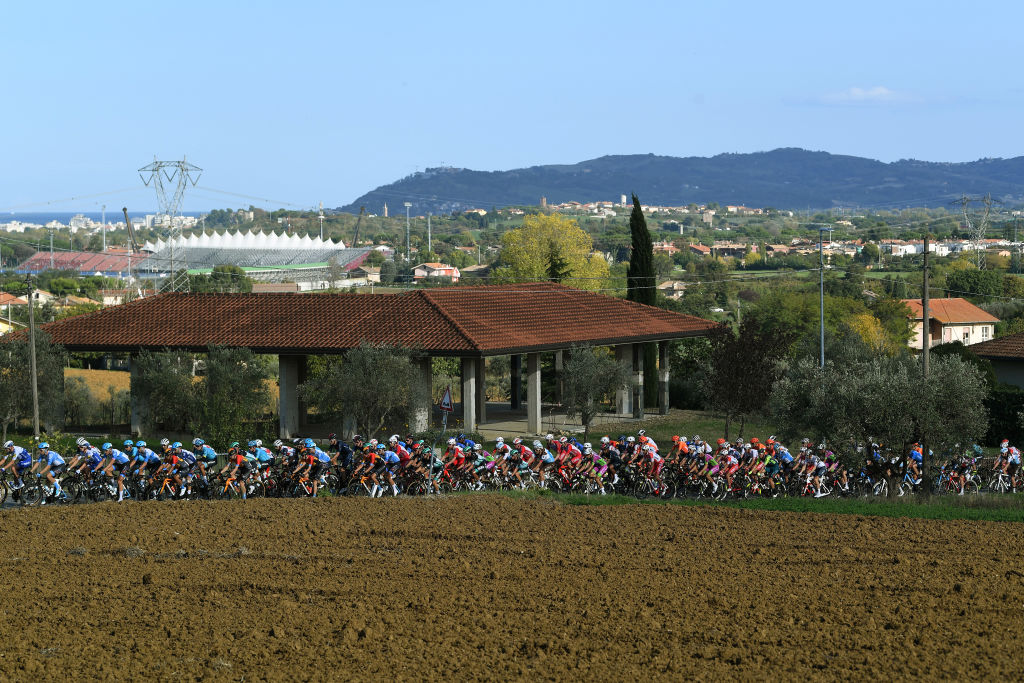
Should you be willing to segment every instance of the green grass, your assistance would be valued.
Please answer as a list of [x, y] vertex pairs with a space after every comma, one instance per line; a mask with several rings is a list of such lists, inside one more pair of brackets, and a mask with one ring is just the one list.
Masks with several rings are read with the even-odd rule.
[[618, 495], [604, 496], [588, 496], [580, 494], [563, 494], [543, 490], [509, 491], [501, 494], [520, 500], [546, 500], [567, 505], [595, 506], [614, 505], [668, 505], [721, 507], [768, 511], [807, 512], [900, 518], [991, 521], [1024, 523], [1024, 495], [980, 495], [963, 497], [943, 496], [926, 496], [896, 500], [853, 498], [832, 498], [824, 499], [802, 498], [756, 499], [720, 502], [702, 499], [675, 499], [668, 501], [653, 499], [637, 500], [629, 496]]

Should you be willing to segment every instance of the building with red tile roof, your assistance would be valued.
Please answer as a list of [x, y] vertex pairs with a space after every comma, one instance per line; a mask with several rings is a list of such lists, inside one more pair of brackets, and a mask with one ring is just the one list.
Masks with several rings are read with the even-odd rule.
[[[994, 338], [994, 327], [999, 319], [963, 298], [936, 298], [929, 301], [930, 333], [930, 346], [957, 341], [969, 346]], [[922, 350], [922, 339], [923, 305], [921, 299], [906, 299], [902, 301], [909, 308], [909, 315], [914, 322], [913, 336], [908, 343], [911, 348]]]
[[[262, 354], [279, 354], [281, 367], [281, 433], [288, 436], [298, 430], [296, 385], [307, 354], [338, 354], [366, 343], [403, 347], [415, 353], [422, 380], [428, 387], [431, 356], [462, 357], [463, 393], [465, 428], [471, 430], [486, 417], [482, 388], [484, 359], [489, 356], [513, 356], [513, 385], [519, 384], [518, 359], [527, 354], [529, 432], [540, 432], [540, 352], [569, 350], [573, 345], [614, 346], [621, 363], [629, 364], [642, 383], [642, 344], [660, 341], [662, 410], [668, 410], [667, 341], [708, 334], [717, 323], [621, 299], [550, 283], [517, 284], [425, 289], [393, 294], [324, 293], [202, 294], [166, 293], [43, 325], [53, 340], [71, 351], [104, 351], [135, 353], [144, 350], [176, 349], [202, 352], [212, 345], [245, 347]], [[624, 395], [619, 397], [620, 412], [638, 413], [641, 399]], [[413, 426], [424, 428], [430, 406], [417, 406]]]

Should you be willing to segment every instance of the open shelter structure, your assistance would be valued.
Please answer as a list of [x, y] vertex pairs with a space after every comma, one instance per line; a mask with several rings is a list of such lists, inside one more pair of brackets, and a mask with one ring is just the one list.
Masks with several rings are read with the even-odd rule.
[[[433, 356], [461, 358], [464, 430], [472, 431], [486, 421], [485, 359], [492, 356], [511, 355], [512, 409], [518, 409], [524, 372], [522, 360], [526, 356], [527, 433], [541, 433], [541, 352], [555, 352], [557, 370], [562, 352], [578, 344], [614, 347], [617, 359], [632, 370], [633, 387], [619, 391], [616, 400], [617, 413], [643, 417], [643, 344], [659, 343], [659, 408], [667, 413], [669, 380], [668, 341], [707, 334], [717, 323], [621, 299], [548, 282], [422, 289], [390, 294], [325, 293], [209, 294], [167, 293], [44, 325], [52, 340], [70, 351], [135, 353], [168, 349], [203, 353], [210, 345], [250, 348], [254, 353], [279, 355], [279, 408], [281, 437], [295, 436], [302, 428], [297, 386], [304, 380], [308, 355], [339, 354], [365, 343], [401, 347], [412, 351], [420, 391], [416, 391], [410, 426], [415, 433], [429, 426]], [[145, 406], [132, 395], [132, 429], [138, 432]]]

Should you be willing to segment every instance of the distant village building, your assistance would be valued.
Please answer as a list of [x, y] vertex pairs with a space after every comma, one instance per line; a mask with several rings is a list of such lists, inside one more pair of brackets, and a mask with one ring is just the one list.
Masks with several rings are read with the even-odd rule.
[[459, 269], [451, 265], [433, 262], [435, 263], [423, 263], [414, 267], [413, 272], [413, 277], [416, 281], [428, 278], [441, 278], [450, 280], [452, 282], [458, 282], [461, 276]]

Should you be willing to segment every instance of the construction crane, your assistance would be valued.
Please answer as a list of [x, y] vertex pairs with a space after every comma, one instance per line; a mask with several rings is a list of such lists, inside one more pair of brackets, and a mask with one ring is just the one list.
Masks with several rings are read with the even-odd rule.
[[365, 214], [365, 206], [361, 206], [357, 220], [354, 230], [353, 238], [351, 246], [353, 248], [358, 248], [359, 232], [361, 222]]
[[131, 249], [133, 253], [141, 251], [141, 249], [136, 240], [133, 224], [127, 212], [127, 208], [123, 206], [122, 210], [125, 220], [131, 244]]

